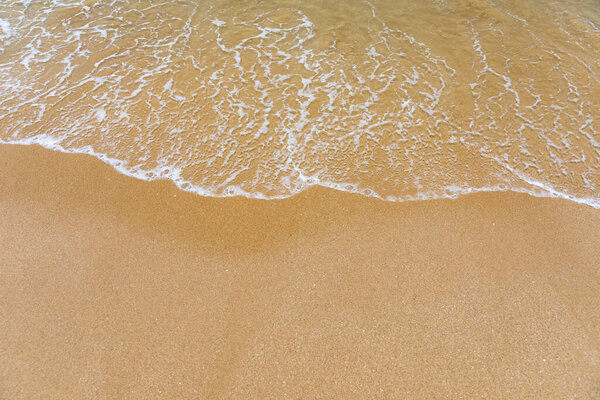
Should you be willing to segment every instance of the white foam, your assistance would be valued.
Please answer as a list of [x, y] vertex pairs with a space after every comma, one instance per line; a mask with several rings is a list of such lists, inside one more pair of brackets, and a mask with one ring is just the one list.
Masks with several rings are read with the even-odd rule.
[[10, 24], [7, 20], [1, 19], [0, 20], [0, 29], [2, 33], [0, 36], [0, 38], [5, 39], [13, 35], [13, 29], [12, 29]]
[[106, 116], [106, 111], [102, 108], [100, 108], [95, 111], [95, 115], [97, 122], [101, 122], [105, 120]]

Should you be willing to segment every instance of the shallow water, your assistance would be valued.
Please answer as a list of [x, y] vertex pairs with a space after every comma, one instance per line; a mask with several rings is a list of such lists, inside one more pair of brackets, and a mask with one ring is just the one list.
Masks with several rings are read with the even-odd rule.
[[57, 150], [95, 154], [122, 172], [144, 179], [170, 178], [183, 189], [211, 196], [287, 197], [315, 184], [392, 200], [450, 197], [479, 190], [514, 190], [541, 196], [564, 197], [600, 208], [600, 4], [596, 0], [570, 1], [400, 0], [327, 2], [323, 1], [102, 1], [33, 0], [0, 2], [0, 143], [37, 143]]

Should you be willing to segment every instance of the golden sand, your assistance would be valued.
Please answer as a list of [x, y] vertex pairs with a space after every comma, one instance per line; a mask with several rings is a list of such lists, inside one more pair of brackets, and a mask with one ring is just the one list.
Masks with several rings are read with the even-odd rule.
[[600, 387], [600, 210], [562, 200], [534, 198], [523, 194], [484, 193], [451, 200], [391, 203], [324, 189], [312, 189], [286, 200], [215, 199], [180, 192], [169, 182], [145, 182], [126, 177], [92, 157], [55, 153], [37, 147], [0, 146], [0, 397], [4, 399], [166, 399], [265, 398], [532, 399], [598, 399]]

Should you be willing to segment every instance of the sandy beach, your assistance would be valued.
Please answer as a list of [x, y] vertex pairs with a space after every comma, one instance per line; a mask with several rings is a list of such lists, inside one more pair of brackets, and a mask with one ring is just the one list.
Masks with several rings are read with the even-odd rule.
[[145, 399], [415, 399], [600, 400], [600, 1], [346, 0], [338, 3], [313, 0], [181, 0], [161, 3], [150, 0], [0, 1], [0, 400]]
[[510, 193], [482, 193], [451, 200], [390, 203], [317, 187], [285, 200], [217, 199], [182, 192], [168, 181], [146, 182], [126, 177], [93, 157], [58, 153], [36, 147], [2, 145], [0, 157], [0, 399], [189, 399], [250, 398], [545, 399], [598, 399], [600, 392], [600, 210], [567, 201]]

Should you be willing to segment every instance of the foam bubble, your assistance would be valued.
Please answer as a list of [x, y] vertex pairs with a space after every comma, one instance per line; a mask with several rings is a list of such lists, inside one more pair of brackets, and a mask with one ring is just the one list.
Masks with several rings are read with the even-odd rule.
[[106, 116], [106, 112], [104, 109], [100, 108], [95, 111], [95, 115], [97, 122], [101, 122], [105, 120]]
[[0, 30], [2, 33], [0, 36], [0, 38], [5, 39], [13, 35], [13, 31], [8, 21], [3, 19], [0, 19]]

